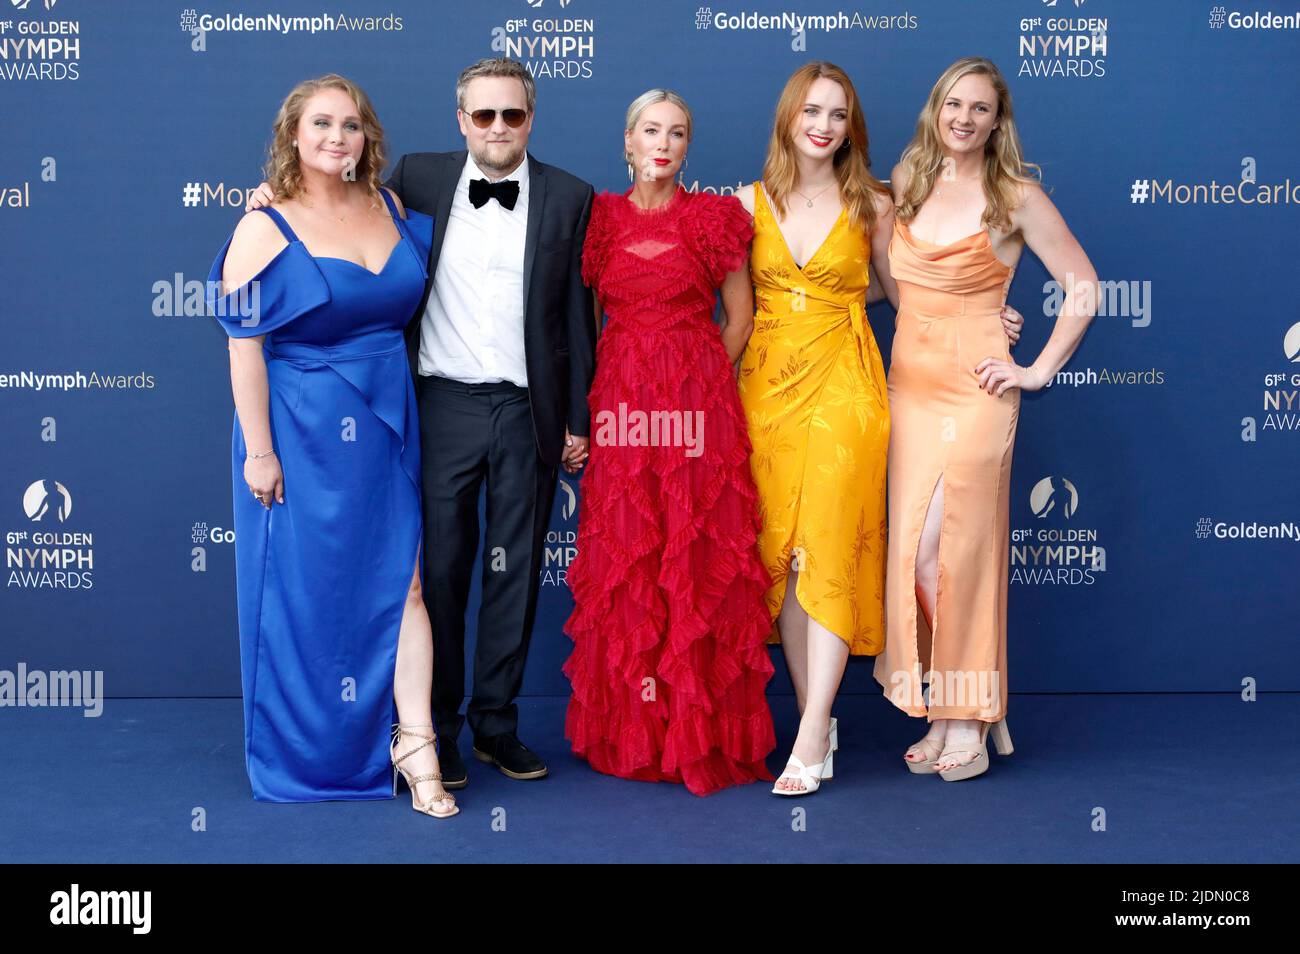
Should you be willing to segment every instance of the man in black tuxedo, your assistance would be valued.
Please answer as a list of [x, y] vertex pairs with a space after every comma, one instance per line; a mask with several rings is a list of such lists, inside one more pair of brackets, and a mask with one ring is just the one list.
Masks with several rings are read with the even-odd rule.
[[593, 186], [526, 153], [535, 107], [535, 82], [521, 63], [507, 59], [487, 59], [466, 68], [457, 84], [457, 117], [467, 150], [402, 155], [387, 184], [407, 206], [435, 217], [425, 296], [407, 329], [408, 350], [419, 404], [423, 468], [423, 592], [434, 635], [433, 717], [440, 738], [442, 782], [449, 790], [467, 785], [467, 772], [457, 749], [465, 675], [465, 617], [474, 555], [479, 541], [478, 495], [485, 481], [487, 498], [482, 581], [472, 696], [467, 710], [476, 756], [513, 778], [541, 778], [547, 765], [517, 737], [517, 705], [538, 595], [542, 553], [560, 465], [575, 474], [586, 461], [589, 430], [588, 394], [594, 369], [595, 322], [592, 294], [581, 284], [581, 256], [594, 194]]

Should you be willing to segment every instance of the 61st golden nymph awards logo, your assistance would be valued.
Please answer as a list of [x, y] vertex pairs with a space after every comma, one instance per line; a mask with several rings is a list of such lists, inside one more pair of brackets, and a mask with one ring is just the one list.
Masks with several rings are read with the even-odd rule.
[[[490, 48], [494, 55], [521, 61], [534, 79], [588, 79], [592, 77], [595, 54], [595, 20], [592, 16], [555, 15], [578, 0], [524, 0], [524, 6], [530, 10], [529, 14], [514, 16], [491, 29]], [[588, 6], [595, 5], [588, 0]]]
[[1037, 15], [1020, 17], [1018, 51], [1020, 59], [1017, 75], [1023, 78], [1103, 78], [1106, 74], [1110, 24], [1109, 17], [1083, 16], [1084, 0], [1073, 0], [1072, 5], [1056, 0], [1043, 0]]
[[1036, 483], [1030, 493], [1029, 506], [1034, 518], [1032, 525], [1011, 529], [1010, 584], [1090, 585], [1096, 581], [1096, 574], [1106, 570], [1106, 551], [1099, 543], [1099, 534], [1096, 528], [1080, 526], [1076, 519], [1080, 506], [1080, 495], [1074, 483], [1066, 477], [1046, 476]]
[[41, 479], [31, 483], [23, 493], [22, 508], [28, 524], [21, 529], [10, 529], [6, 535], [6, 551], [7, 587], [27, 589], [88, 589], [92, 587], [93, 557], [93, 534], [71, 528], [73, 498], [67, 487], [55, 479]]
[[1240, 419], [1242, 442], [1258, 441], [1260, 432], [1300, 434], [1300, 322], [1296, 322], [1283, 333], [1282, 348], [1286, 366], [1277, 366], [1263, 375], [1262, 420], [1256, 413]]
[[0, 80], [15, 81], [44, 80], [51, 81], [76, 80], [80, 78], [81, 34], [80, 21], [59, 19], [43, 14], [54, 10], [57, 0], [43, 0], [43, 4], [28, 0], [10, 0], [10, 7], [19, 17], [0, 19]]

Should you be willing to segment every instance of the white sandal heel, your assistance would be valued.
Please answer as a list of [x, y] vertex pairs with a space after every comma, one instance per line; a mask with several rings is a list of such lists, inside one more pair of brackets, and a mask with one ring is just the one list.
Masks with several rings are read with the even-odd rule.
[[[773, 794], [784, 796], [800, 796], [813, 793], [818, 790], [823, 779], [830, 778], [833, 760], [833, 752], [828, 752], [826, 759], [822, 762], [807, 767], [797, 756], [791, 755], [786, 769], [778, 779], [772, 790]], [[805, 788], [799, 789], [783, 789], [778, 786], [780, 781], [785, 779], [800, 780]], [[796, 766], [796, 771], [790, 772], [790, 766]]]
[[833, 779], [833, 755], [838, 749], [838, 741], [837, 720], [831, 716], [828, 737], [828, 754], [827, 759], [823, 762], [824, 770], [821, 776], [822, 780]]
[[[812, 765], [806, 765], [792, 753], [788, 761], [786, 770], [779, 776], [772, 790], [773, 794], [785, 796], [799, 796], [817, 791], [822, 781], [832, 779], [834, 754], [838, 747], [837, 720], [832, 716], [827, 739], [827, 754], [822, 762]], [[798, 779], [804, 784], [804, 789], [781, 789], [778, 784], [784, 779]], [[792, 773], [789, 769], [790, 764], [796, 766], [797, 770]]]

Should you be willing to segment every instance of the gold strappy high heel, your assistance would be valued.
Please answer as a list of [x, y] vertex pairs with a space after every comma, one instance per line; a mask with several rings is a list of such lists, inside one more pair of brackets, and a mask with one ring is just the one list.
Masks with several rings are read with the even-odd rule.
[[[400, 763], [415, 752], [425, 747], [436, 743], [436, 734], [426, 735], [405, 730], [424, 727], [433, 728], [431, 724], [399, 724], [393, 724], [393, 738], [390, 744], [390, 756], [394, 769], [394, 789], [398, 771], [405, 778], [411, 792], [413, 809], [437, 818], [448, 818], [460, 812], [453, 795], [446, 792], [432, 796], [421, 805], [415, 786], [422, 781], [442, 781], [442, 774], [438, 772], [411, 776]], [[404, 734], [424, 740], [399, 756], [396, 755], [396, 748]]]

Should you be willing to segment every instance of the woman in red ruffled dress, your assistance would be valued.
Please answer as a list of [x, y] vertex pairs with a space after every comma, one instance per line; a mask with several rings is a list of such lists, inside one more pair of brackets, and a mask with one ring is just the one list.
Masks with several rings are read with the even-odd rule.
[[[772, 776], [763, 761], [776, 744], [764, 689], [774, 670], [765, 643], [771, 625], [763, 597], [771, 582], [757, 553], [758, 515], [748, 458], [751, 450], [733, 368], [752, 330], [753, 302], [747, 260], [753, 222], [735, 197], [688, 192], [676, 179], [692, 134], [687, 104], [669, 90], [650, 90], [630, 105], [625, 132], [625, 158], [636, 183], [622, 195], [606, 192], [596, 197], [584, 246], [583, 276], [608, 318], [597, 344], [597, 367], [590, 395], [592, 438], [588, 469], [582, 480], [577, 553], [567, 572], [576, 606], [564, 629], [576, 645], [563, 669], [573, 686], [565, 727], [574, 752], [602, 773], [638, 780], [683, 782], [697, 796]], [[719, 289], [726, 319], [720, 329], [712, 318]]]

